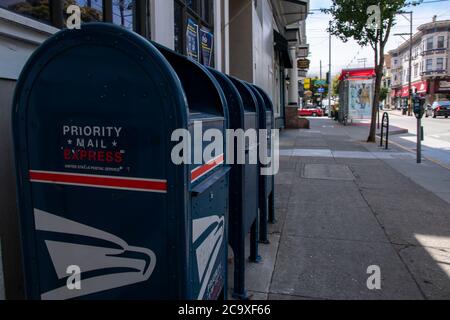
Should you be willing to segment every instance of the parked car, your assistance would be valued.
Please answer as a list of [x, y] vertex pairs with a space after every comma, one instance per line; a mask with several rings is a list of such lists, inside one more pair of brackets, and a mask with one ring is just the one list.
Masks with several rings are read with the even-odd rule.
[[319, 107], [311, 105], [307, 105], [302, 108], [298, 109], [298, 115], [302, 117], [308, 116], [317, 117], [322, 117], [323, 115], [323, 110]]
[[450, 115], [450, 101], [437, 101], [433, 103], [432, 108], [432, 114], [433, 118], [436, 118], [438, 116], [445, 116], [445, 118], [448, 118]]

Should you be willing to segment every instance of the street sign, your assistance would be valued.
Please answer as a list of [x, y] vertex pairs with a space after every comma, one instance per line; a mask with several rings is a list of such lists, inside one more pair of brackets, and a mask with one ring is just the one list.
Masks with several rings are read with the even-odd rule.
[[322, 88], [318, 88], [318, 92], [320, 93], [324, 93], [325, 92], [325, 88], [321, 87]]
[[303, 70], [305, 70], [309, 69], [310, 64], [310, 60], [308, 59], [300, 59], [297, 61], [297, 65], [298, 69]]
[[315, 80], [314, 85], [316, 86], [325, 85], [327, 84], [326, 80]]
[[310, 78], [306, 78], [304, 81], [304, 88], [305, 90], [309, 90], [311, 86], [311, 80]]

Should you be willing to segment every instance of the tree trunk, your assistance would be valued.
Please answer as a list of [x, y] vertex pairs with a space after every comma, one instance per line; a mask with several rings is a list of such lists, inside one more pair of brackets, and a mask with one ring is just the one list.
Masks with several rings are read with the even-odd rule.
[[[376, 76], [373, 101], [371, 118], [371, 122], [369, 134], [367, 141], [372, 143], [376, 142], [376, 128], [377, 114], [379, 107], [381, 86], [383, 74], [384, 60], [385, 62], [384, 55], [385, 39], [384, 41], [380, 35], [379, 52], [378, 49], [378, 43], [374, 46], [375, 56], [375, 72]], [[389, 35], [390, 27], [389, 25], [387, 36]]]
[[376, 66], [375, 70], [376, 74], [375, 87], [373, 102], [372, 108], [371, 121], [369, 136], [367, 140], [367, 142], [376, 142], [376, 126], [377, 114], [379, 106], [380, 98], [381, 85], [383, 73], [383, 66], [380, 60], [380, 64]]

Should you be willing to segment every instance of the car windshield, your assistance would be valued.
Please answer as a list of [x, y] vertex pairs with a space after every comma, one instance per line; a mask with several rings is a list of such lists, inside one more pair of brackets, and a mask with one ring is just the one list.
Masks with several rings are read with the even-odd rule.
[[450, 106], [450, 101], [440, 101], [438, 104], [441, 106]]

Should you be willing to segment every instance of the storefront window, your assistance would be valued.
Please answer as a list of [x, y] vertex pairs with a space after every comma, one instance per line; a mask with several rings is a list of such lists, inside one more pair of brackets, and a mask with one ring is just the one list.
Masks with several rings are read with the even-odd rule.
[[213, 0], [175, 0], [175, 22], [174, 26], [175, 38], [175, 50], [180, 53], [185, 55], [207, 66], [214, 66], [214, 41], [213, 16], [212, 12], [213, 8]]
[[175, 8], [174, 25], [175, 29], [174, 30], [175, 51], [182, 54], [183, 52], [183, 9], [181, 4], [177, 2], [174, 3]]
[[134, 15], [135, 7], [134, 0], [113, 0], [112, 3], [113, 23], [121, 26], [129, 30], [133, 30], [134, 26]]
[[83, 23], [92, 22], [96, 22], [103, 21], [103, 0], [65, 0], [64, 3], [63, 10], [64, 20], [66, 21], [68, 17], [67, 12], [67, 8], [71, 5], [76, 5], [80, 7], [81, 11], [81, 19]]
[[50, 13], [50, 9], [49, 0], [24, 1], [24, 0], [12, 0], [8, 1], [0, 1], [0, 7], [29, 17], [46, 23], [50, 23], [51, 16]]

